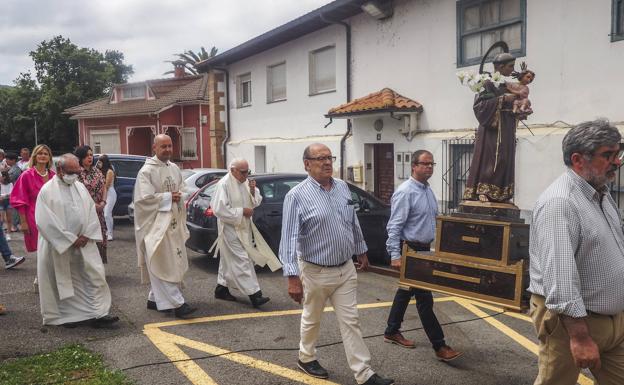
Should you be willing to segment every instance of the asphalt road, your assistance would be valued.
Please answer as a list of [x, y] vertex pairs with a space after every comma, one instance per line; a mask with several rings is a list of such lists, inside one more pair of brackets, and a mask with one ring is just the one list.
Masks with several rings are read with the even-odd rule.
[[[102, 354], [108, 366], [122, 369], [139, 384], [308, 384], [355, 384], [347, 364], [334, 314], [329, 310], [324, 314], [319, 344], [336, 344], [318, 349], [319, 361], [330, 373], [329, 382], [316, 380], [303, 374], [296, 368], [300, 306], [287, 297], [285, 281], [280, 272], [260, 271], [258, 275], [263, 293], [272, 299], [260, 311], [251, 307], [247, 298], [235, 290], [231, 292], [240, 299], [236, 304], [213, 299], [218, 261], [189, 251], [189, 270], [184, 291], [186, 301], [199, 308], [193, 320], [180, 321], [167, 314], [145, 309], [148, 288], [140, 284], [132, 226], [124, 218], [116, 221], [115, 240], [109, 244], [109, 262], [106, 268], [113, 299], [112, 313], [121, 317], [120, 328], [113, 330], [96, 330], [85, 327], [70, 329], [42, 326], [37, 295], [32, 284], [37, 271], [35, 254], [28, 255], [27, 261], [16, 269], [0, 271], [0, 302], [8, 308], [8, 314], [0, 317], [0, 360], [48, 351], [69, 343], [78, 342]], [[522, 315], [504, 313], [485, 319], [475, 319], [497, 313], [496, 309], [488, 308], [455, 297], [436, 296], [436, 313], [441, 323], [449, 323], [444, 328], [448, 344], [465, 354], [450, 364], [437, 361], [423, 331], [414, 306], [410, 306], [403, 327], [405, 337], [416, 340], [416, 349], [406, 349], [383, 342], [382, 334], [396, 286], [396, 279], [371, 273], [360, 273], [358, 299], [362, 330], [372, 355], [372, 367], [382, 375], [394, 378], [397, 384], [423, 384], [528, 385], [533, 383], [537, 372], [536, 341], [531, 323]], [[23, 254], [21, 235], [14, 235], [10, 245], [15, 254]], [[174, 364], [171, 360], [201, 358]], [[210, 355], [225, 354], [219, 357], [203, 358]]]

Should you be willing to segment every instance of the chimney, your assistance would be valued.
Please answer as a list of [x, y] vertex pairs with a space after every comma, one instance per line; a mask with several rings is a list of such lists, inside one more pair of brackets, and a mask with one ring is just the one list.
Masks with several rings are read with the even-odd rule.
[[175, 61], [173, 62], [174, 68], [174, 78], [182, 78], [186, 76], [185, 68], [184, 63], [183, 61]]

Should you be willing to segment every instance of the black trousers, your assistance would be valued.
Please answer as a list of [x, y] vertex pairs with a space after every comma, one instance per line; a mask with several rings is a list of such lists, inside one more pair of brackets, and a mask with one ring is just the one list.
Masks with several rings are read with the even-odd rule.
[[[443, 331], [439, 322], [433, 310], [434, 301], [431, 291], [415, 288], [411, 288], [407, 290], [399, 288], [396, 292], [387, 322], [386, 335], [391, 335], [399, 332], [410, 300], [412, 296], [415, 298], [417, 310], [424, 330], [431, 343], [434, 350], [436, 351], [445, 345], [445, 339]], [[412, 247], [419, 251], [429, 251], [429, 248], [421, 247]]]

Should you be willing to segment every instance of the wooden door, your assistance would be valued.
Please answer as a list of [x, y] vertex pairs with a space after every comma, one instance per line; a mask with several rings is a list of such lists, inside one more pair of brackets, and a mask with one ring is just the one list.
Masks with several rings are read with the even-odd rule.
[[394, 190], [394, 157], [393, 144], [374, 144], [374, 178], [375, 184], [374, 193], [376, 197], [389, 204]]

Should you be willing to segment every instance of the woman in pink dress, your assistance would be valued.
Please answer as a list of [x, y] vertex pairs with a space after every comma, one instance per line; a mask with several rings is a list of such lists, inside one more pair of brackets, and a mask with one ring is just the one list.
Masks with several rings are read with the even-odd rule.
[[37, 250], [38, 230], [35, 221], [35, 205], [38, 194], [42, 186], [52, 178], [55, 174], [52, 170], [52, 153], [50, 149], [47, 145], [41, 144], [35, 147], [29, 160], [27, 169], [21, 173], [14, 186], [10, 196], [10, 205], [19, 212], [20, 220], [20, 229], [24, 234], [25, 247], [28, 252], [33, 252]]

